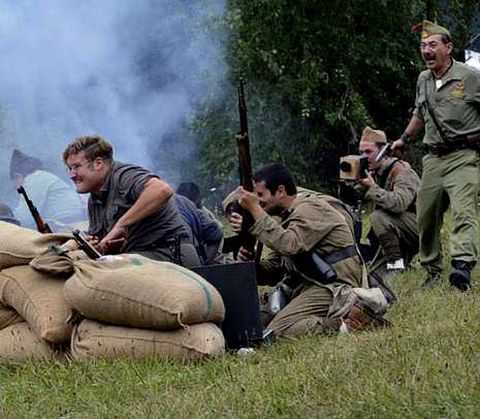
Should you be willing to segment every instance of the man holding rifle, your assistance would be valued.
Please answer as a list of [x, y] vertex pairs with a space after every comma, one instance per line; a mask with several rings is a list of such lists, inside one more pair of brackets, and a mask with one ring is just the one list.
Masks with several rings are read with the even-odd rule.
[[448, 29], [428, 21], [424, 21], [422, 26], [420, 50], [427, 69], [420, 74], [417, 83], [415, 106], [412, 118], [401, 137], [394, 144], [394, 148], [401, 149], [425, 129], [423, 141], [428, 153], [423, 157], [423, 171], [420, 189], [418, 196], [417, 215], [420, 240], [420, 260], [427, 272], [426, 287], [440, 282], [443, 268], [441, 242], [441, 230], [444, 214], [449, 205], [451, 206], [453, 227], [451, 232], [450, 251], [452, 269], [449, 279], [451, 285], [464, 292], [471, 288], [471, 272], [478, 257], [478, 243], [479, 231], [477, 221], [477, 201], [480, 178], [480, 159], [478, 153], [480, 146], [480, 71], [456, 61], [451, 56], [453, 45]]
[[201, 265], [199, 259], [185, 225], [171, 197], [174, 193], [167, 183], [145, 169], [134, 165], [121, 163], [113, 159], [113, 148], [106, 140], [98, 136], [85, 136], [78, 138], [68, 145], [63, 154], [63, 160], [67, 167], [69, 176], [74, 183], [78, 193], [90, 193], [88, 204], [89, 228], [88, 232], [91, 236], [91, 242], [101, 254], [126, 253], [137, 253], [155, 260], [169, 261], [189, 267]]
[[[416, 197], [420, 182], [419, 177], [408, 163], [395, 157], [391, 157], [387, 151], [389, 147], [385, 132], [366, 127], [362, 134], [359, 145], [359, 153], [367, 157], [369, 170], [366, 178], [360, 179], [356, 189], [362, 195], [364, 200], [372, 202], [375, 206], [374, 210], [370, 215], [371, 229], [369, 235], [370, 242], [372, 249], [376, 249], [380, 246], [384, 257], [377, 259], [386, 261], [386, 273], [397, 273], [405, 270], [405, 264], [418, 252], [418, 233], [415, 208]], [[372, 269], [375, 269], [375, 261], [372, 261]]]
[[[272, 285], [283, 291], [288, 302], [284, 307], [279, 306], [275, 312], [270, 312], [271, 316], [263, 319], [265, 324], [276, 336], [289, 337], [296, 337], [303, 334], [323, 332], [327, 328], [339, 295], [362, 285], [364, 272], [361, 259], [358, 255], [352, 230], [343, 215], [318, 195], [306, 193], [298, 195], [294, 178], [288, 169], [282, 164], [270, 164], [257, 171], [254, 175], [254, 192], [250, 192], [239, 186], [237, 191], [240, 206], [252, 216], [254, 223], [249, 232], [273, 251], [257, 265], [257, 278], [260, 285]], [[383, 324], [383, 319], [366, 316], [357, 306], [344, 313], [344, 320], [347, 325], [347, 330], [372, 327]], [[241, 230], [243, 220], [241, 215], [235, 212], [229, 217], [232, 228], [237, 231]], [[238, 259], [244, 261], [251, 259], [253, 254], [242, 247], [239, 252]]]

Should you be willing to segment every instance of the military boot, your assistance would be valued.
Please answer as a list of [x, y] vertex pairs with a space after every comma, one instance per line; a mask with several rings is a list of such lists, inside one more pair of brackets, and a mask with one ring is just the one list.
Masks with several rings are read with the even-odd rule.
[[453, 268], [449, 278], [450, 284], [458, 289], [463, 292], [467, 291], [471, 289], [471, 279], [470, 281], [471, 272], [476, 262], [470, 262], [454, 259], [450, 262]]
[[423, 267], [426, 269], [427, 273], [427, 277], [425, 281], [422, 286], [422, 287], [427, 288], [431, 288], [437, 285], [441, 282], [442, 276], [442, 269], [434, 265], [427, 265]]
[[405, 265], [402, 256], [401, 252], [399, 239], [397, 235], [394, 231], [389, 231], [378, 236], [378, 239], [382, 248], [383, 252], [386, 257], [387, 261], [386, 268], [386, 272], [389, 277], [393, 277], [397, 274], [405, 272]]

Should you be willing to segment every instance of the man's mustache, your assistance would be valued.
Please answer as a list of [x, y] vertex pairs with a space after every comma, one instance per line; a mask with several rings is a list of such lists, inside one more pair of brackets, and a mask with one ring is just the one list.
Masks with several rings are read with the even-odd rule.
[[427, 53], [423, 55], [424, 60], [432, 60], [436, 59], [436, 55], [435, 54]]

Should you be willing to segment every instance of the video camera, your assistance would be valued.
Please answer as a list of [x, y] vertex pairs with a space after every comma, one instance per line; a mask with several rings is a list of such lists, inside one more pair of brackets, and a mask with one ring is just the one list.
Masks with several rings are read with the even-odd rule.
[[340, 179], [347, 181], [356, 181], [367, 177], [368, 165], [368, 160], [367, 156], [361, 155], [348, 155], [340, 158], [340, 162], [339, 166], [340, 170]]

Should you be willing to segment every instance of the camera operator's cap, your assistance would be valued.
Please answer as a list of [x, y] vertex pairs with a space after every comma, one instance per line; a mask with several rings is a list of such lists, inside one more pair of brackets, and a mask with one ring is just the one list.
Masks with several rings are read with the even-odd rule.
[[387, 142], [387, 138], [385, 132], [381, 130], [375, 130], [368, 126], [363, 130], [362, 135], [360, 141], [365, 141], [377, 143], [386, 144]]
[[439, 34], [440, 35], [447, 35], [450, 37], [451, 35], [448, 29], [430, 21], [426, 20], [424, 20], [422, 24], [414, 26], [412, 30], [417, 31], [421, 28], [421, 38], [424, 39], [430, 37], [430, 36]]

